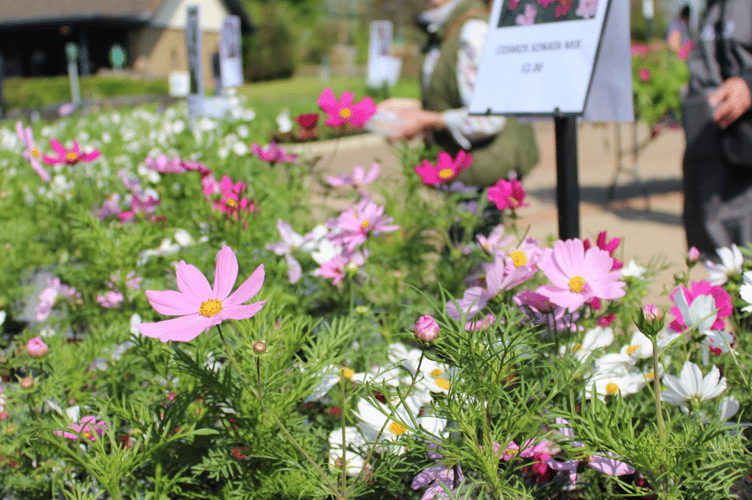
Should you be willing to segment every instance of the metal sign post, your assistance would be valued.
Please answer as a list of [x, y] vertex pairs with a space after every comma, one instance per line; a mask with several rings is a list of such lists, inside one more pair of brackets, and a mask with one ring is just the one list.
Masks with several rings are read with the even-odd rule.
[[579, 212], [580, 192], [578, 180], [577, 121], [576, 116], [554, 116], [557, 175], [557, 186], [556, 191], [557, 199], [559, 238], [563, 240], [573, 238], [579, 238], [580, 230]]
[[67, 42], [65, 48], [68, 64], [68, 69], [72, 98], [73, 102], [77, 105], [81, 103], [81, 93], [79, 84], [77, 63], [78, 55], [78, 49], [75, 43], [71, 42]]

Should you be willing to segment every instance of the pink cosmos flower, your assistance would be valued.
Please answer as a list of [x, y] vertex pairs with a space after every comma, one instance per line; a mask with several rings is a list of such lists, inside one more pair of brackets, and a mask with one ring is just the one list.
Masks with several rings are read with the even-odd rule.
[[[612, 238], [611, 240], [607, 240], [607, 231], [601, 231], [596, 238], [596, 246], [601, 249], [607, 251], [614, 261], [612, 268], [612, 270], [620, 270], [623, 266], [623, 262], [616, 259], [613, 255], [616, 249], [621, 242], [621, 238]], [[588, 238], [582, 242], [586, 251], [592, 246]]]
[[362, 252], [356, 252], [352, 254], [338, 254], [329, 261], [322, 264], [318, 270], [316, 270], [316, 274], [333, 280], [333, 284], [336, 285], [344, 279], [346, 275], [346, 269], [351, 264], [358, 267], [363, 266], [368, 255], [367, 251]]
[[[516, 16], [516, 21], [518, 25], [533, 25], [535, 21], [537, 10], [534, 5], [530, 4], [525, 6], [524, 14], [520, 14]], [[516, 4], [515, 6], [511, 8], [516, 8]]]
[[325, 124], [331, 127], [339, 127], [349, 123], [354, 128], [362, 127], [376, 111], [376, 107], [371, 97], [366, 97], [357, 103], [353, 104], [354, 93], [350, 92], [343, 92], [340, 101], [338, 102], [331, 88], [327, 88], [322, 92], [317, 101], [322, 110], [329, 116], [325, 122]]
[[142, 198], [136, 194], [133, 194], [131, 200], [131, 209], [117, 214], [118, 218], [123, 222], [134, 222], [137, 215], [142, 213], [148, 217], [152, 214], [161, 203], [161, 201], [149, 195]]
[[594, 17], [596, 13], [598, 4], [598, 0], [579, 0], [579, 4], [575, 14], [579, 15], [579, 16], [586, 19]]
[[21, 121], [16, 122], [16, 131], [19, 138], [26, 148], [23, 153], [23, 157], [27, 160], [38, 175], [45, 181], [50, 181], [51, 178], [49, 174], [42, 166], [39, 160], [42, 156], [40, 150], [36, 147], [31, 127], [24, 128]]
[[271, 251], [280, 256], [284, 256], [288, 267], [288, 277], [290, 284], [294, 284], [298, 282], [302, 276], [302, 268], [300, 264], [294, 256], [293, 252], [304, 244], [305, 238], [293, 230], [290, 225], [278, 218], [277, 228], [282, 238], [281, 242], [267, 245], [266, 248]]
[[37, 336], [30, 339], [27, 344], [26, 349], [29, 355], [36, 358], [41, 357], [47, 354], [49, 349], [47, 345], [41, 337]]
[[700, 257], [700, 253], [698, 249], [697, 248], [693, 246], [688, 251], [687, 260], [692, 263], [696, 262], [698, 261]]
[[549, 4], [553, 3], [554, 2], [558, 0], [537, 0], [538, 4], [540, 4], [543, 8], [547, 8]]
[[642, 67], [644, 68], [640, 68], [639, 73], [639, 78], [644, 82], [646, 82], [650, 80], [652, 75], [649, 69]]
[[441, 462], [443, 455], [435, 450], [439, 447], [434, 443], [429, 443], [427, 452], [430, 458], [440, 463], [424, 470], [415, 477], [411, 485], [412, 489], [416, 490], [426, 486], [430, 485], [421, 498], [421, 500], [430, 500], [438, 498], [447, 498], [445, 492], [443, 484], [451, 491], [455, 486], [464, 481], [464, 476], [461, 469], [461, 465], [458, 463], [451, 467], [448, 467]]
[[74, 103], [66, 103], [62, 105], [61, 105], [58, 110], [59, 115], [62, 117], [68, 116], [72, 114], [76, 107]]
[[293, 162], [297, 157], [297, 155], [288, 155], [284, 149], [278, 147], [274, 141], [269, 144], [262, 148], [259, 144], [253, 143], [251, 148], [254, 154], [263, 161], [269, 162], [272, 166], [273, 165], [279, 162]]
[[124, 301], [124, 297], [122, 293], [116, 290], [112, 290], [98, 295], [96, 300], [102, 307], [107, 308], [117, 308]]
[[544, 285], [538, 288], [537, 292], [545, 296], [553, 303], [573, 312], [586, 303], [595, 298], [610, 300], [622, 297], [626, 294], [624, 289], [625, 283], [619, 280], [621, 273], [612, 270], [613, 260], [606, 251], [596, 248], [585, 249], [582, 241], [578, 239], [571, 239], [564, 241], [560, 240], [556, 242], [553, 249], [546, 248], [538, 265], [552, 283], [552, 285]]
[[632, 43], [630, 47], [630, 53], [632, 57], [638, 56], [643, 57], [647, 56], [649, 52], [648, 46], [644, 44], [640, 43]]
[[[632, 474], [635, 472], [634, 468], [624, 462], [617, 460], [612, 452], [608, 452], [605, 454], [599, 454], [589, 455], [585, 461], [585, 464], [599, 472], [610, 475], [617, 476]], [[577, 467], [581, 461], [577, 460], [572, 460], [564, 462], [559, 462], [552, 458], [545, 463], [557, 470], [567, 470], [572, 484], [576, 484], [577, 474]], [[574, 440], [574, 433], [571, 428], [559, 427], [558, 432], [565, 437], [569, 438], [569, 442], [572, 446], [580, 448], [585, 447], [585, 445]], [[566, 419], [556, 418], [555, 421], [558, 425], [567, 425], [570, 423]]]
[[160, 173], [184, 173], [190, 171], [199, 171], [202, 176], [210, 174], [211, 170], [202, 163], [198, 162], [185, 161], [176, 156], [172, 159], [170, 159], [164, 154], [159, 154], [156, 159], [148, 157], [144, 160], [146, 167]]
[[491, 255], [494, 255], [501, 250], [501, 248], [513, 241], [514, 236], [508, 236], [504, 238], [504, 225], [499, 225], [492, 230], [488, 237], [481, 234], [477, 235], [477, 240], [480, 247], [487, 253]]
[[83, 438], [93, 442], [104, 434], [108, 427], [104, 421], [97, 421], [97, 417], [89, 415], [82, 418], [79, 423], [75, 423], [66, 427], [74, 432], [56, 430], [55, 434], [63, 437], [67, 439], [76, 440]]
[[400, 226], [391, 224], [394, 218], [384, 216], [384, 207], [378, 205], [367, 198], [363, 198], [358, 204], [342, 213], [336, 221], [335, 225], [342, 231], [331, 239], [333, 243], [344, 246], [347, 252], [351, 252], [366, 241], [369, 236], [397, 230]]
[[[682, 286], [674, 289], [670, 296], [672, 301], [676, 302], [676, 297], [680, 290], [687, 300], [687, 304], [691, 306], [694, 299], [701, 295], [708, 295], [713, 297], [715, 302], [715, 307], [718, 311], [717, 316], [710, 328], [712, 330], [724, 330], [725, 318], [729, 317], [733, 312], [733, 307], [730, 296], [726, 290], [721, 287], [716, 285], [712, 285], [707, 281], [693, 281], [689, 290]], [[678, 332], [684, 331], [687, 327], [679, 307], [675, 305], [672, 307], [670, 312], [674, 315], [676, 319], [670, 323], [670, 327], [674, 330]]]
[[545, 326], [546, 330], [549, 335], [557, 331], [572, 331], [581, 330], [583, 327], [578, 327], [576, 323], [579, 318], [579, 314], [575, 312], [567, 314], [566, 309], [555, 305], [545, 296], [531, 290], [524, 290], [513, 296], [513, 301], [526, 315], [526, 322]]
[[510, 208], [514, 209], [530, 205], [525, 202], [526, 193], [521, 183], [516, 179], [506, 180], [501, 178], [495, 185], [488, 189], [487, 196], [489, 201], [495, 203], [499, 210]]
[[556, 18], [566, 15], [572, 7], [572, 0], [558, 0], [559, 2], [557, 6], [554, 14]]
[[82, 153], [78, 144], [74, 139], [73, 143], [73, 147], [69, 150], [64, 147], [61, 143], [54, 139], [50, 139], [50, 144], [52, 148], [58, 156], [58, 158], [54, 158], [46, 155], [43, 155], [44, 162], [50, 165], [63, 164], [74, 165], [81, 161], [86, 162], [92, 161], [96, 159], [100, 156], [100, 152], [95, 149], [89, 153]]
[[[241, 197], [247, 188], [247, 184], [241, 180], [233, 183], [229, 176], [224, 175], [219, 185], [222, 197], [219, 201], [214, 201], [214, 208], [228, 215], [228, 218], [232, 218], [239, 220], [241, 211], [251, 213], [255, 212], [256, 206], [254, 202], [250, 199]], [[206, 194], [206, 186], [204, 191]]]
[[103, 220], [112, 215], [116, 214], [120, 211], [120, 207], [121, 197], [118, 193], [114, 193], [105, 200], [102, 205], [97, 211], [98, 219]]
[[367, 174], [361, 166], [354, 166], [352, 174], [348, 175], [330, 176], [327, 177], [327, 182], [332, 186], [336, 187], [350, 185], [358, 189], [367, 184], [370, 184], [378, 178], [380, 171], [379, 163], [374, 162], [369, 172]]
[[422, 179], [423, 184], [434, 186], [452, 181], [464, 170], [468, 168], [472, 163], [472, 155], [466, 151], [460, 150], [454, 160], [449, 153], [443, 151], [438, 153], [437, 161], [435, 166], [426, 160], [423, 160], [422, 165], [415, 165], [415, 170]]
[[249, 318], [256, 314], [266, 302], [262, 301], [246, 305], [241, 305], [256, 295], [260, 290], [264, 280], [264, 268], [261, 264], [251, 275], [234, 293], [230, 294], [237, 278], [238, 270], [237, 258], [230, 247], [225, 246], [218, 252], [213, 289], [206, 278], [195, 266], [180, 261], [176, 272], [178, 291], [146, 291], [147, 299], [157, 312], [164, 315], [181, 317], [153, 323], [142, 323], [136, 326], [143, 335], [165, 341], [172, 340], [185, 342], [191, 340], [203, 332], [227, 319], [241, 320]]

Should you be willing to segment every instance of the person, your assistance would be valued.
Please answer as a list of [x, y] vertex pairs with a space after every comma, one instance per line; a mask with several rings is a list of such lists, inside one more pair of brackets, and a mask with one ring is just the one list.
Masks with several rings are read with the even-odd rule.
[[686, 4], [679, 10], [677, 18], [671, 21], [666, 31], [666, 40], [670, 48], [678, 55], [679, 55], [682, 49], [690, 39], [689, 28], [689, 24], [691, 13], [691, 8], [689, 4]]
[[[687, 61], [690, 73], [689, 92], [685, 99], [684, 116], [687, 141], [683, 159], [684, 223], [688, 248], [695, 247], [712, 259], [716, 248], [752, 241], [752, 168], [730, 163], [729, 157], [723, 146], [724, 136], [750, 117], [752, 78], [752, 0], [711, 0], [701, 21], [699, 38]], [[694, 100], [704, 106], [703, 111], [707, 116], [707, 125], [698, 127], [695, 134], [687, 125], [697, 112], [686, 106]]]
[[471, 151], [473, 158], [473, 165], [456, 178], [466, 185], [481, 188], [490, 186], [514, 172], [520, 178], [538, 162], [539, 154], [531, 124], [522, 124], [517, 118], [497, 116], [469, 116], [468, 110], [489, 25], [488, 20], [490, 14], [488, 2], [481, 0], [427, 0], [428, 9], [418, 17], [418, 24], [428, 35], [422, 68], [422, 101], [394, 98], [379, 103], [378, 108], [398, 114], [400, 120], [390, 132], [393, 139], [409, 139], [422, 135], [429, 145], [435, 144], [453, 156], [461, 150]]

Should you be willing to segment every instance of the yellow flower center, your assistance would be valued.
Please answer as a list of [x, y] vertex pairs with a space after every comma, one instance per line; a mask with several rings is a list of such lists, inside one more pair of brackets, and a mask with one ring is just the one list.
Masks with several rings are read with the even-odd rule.
[[517, 207], [519, 204], [518, 199], [517, 201], [514, 197], [510, 196], [508, 199], [509, 202], [512, 207]]
[[452, 169], [446, 168], [441, 170], [440, 170], [438, 174], [440, 178], [445, 179], [451, 178], [452, 177], [454, 173]]
[[347, 368], [343, 368], [341, 369], [340, 370], [340, 375], [346, 379], [350, 380], [353, 375], [354, 375], [354, 371], [351, 369]]
[[343, 108], [339, 113], [341, 118], [345, 119], [349, 118], [352, 114], [352, 112], [351, 110], [347, 108]]
[[393, 434], [398, 435], [407, 432], [407, 428], [403, 425], [397, 422], [393, 422], [389, 425], [389, 429]]
[[514, 266], [518, 268], [525, 265], [527, 262], [527, 257], [524, 251], [520, 250], [512, 251], [510, 255], [512, 259]]
[[634, 345], [630, 345], [626, 350], [627, 354], [631, 356], [636, 350], [640, 348], [640, 345], [638, 344]]
[[87, 438], [85, 439], [90, 439], [93, 435], [94, 434], [90, 431], [86, 431], [82, 433], [82, 437]]
[[584, 287], [585, 281], [582, 276], [575, 276], [570, 279], [568, 284], [571, 291], [576, 293], [580, 293]]
[[364, 230], [368, 230], [370, 223], [369, 219], [366, 219], [362, 221], [361, 225], [363, 229]]
[[582, 344], [578, 343], [577, 343], [572, 347], [571, 352], [574, 353], [575, 353], [581, 350], [582, 348]]
[[443, 373], [443, 371], [442, 370], [437, 368], [438, 369], [435, 369], [430, 372], [430, 376], [435, 379], [437, 379], [441, 377]]
[[516, 456], [519, 454], [519, 450], [517, 449], [511, 448], [507, 448], [504, 453], [507, 455], [512, 456]]
[[449, 390], [449, 385], [450, 387], [449, 381], [443, 378], [437, 378], [435, 382], [438, 387], [444, 390]]
[[237, 201], [236, 200], [232, 198], [228, 198], [225, 202], [226, 206], [233, 208], [237, 205]]
[[655, 376], [655, 371], [653, 370], [646, 375], [647, 380], [653, 380]]
[[212, 299], [202, 302], [199, 310], [199, 314], [206, 317], [211, 317], [217, 314], [223, 310], [222, 301], [217, 299]]
[[38, 158], [42, 155], [41, 154], [38, 148], [33, 148], [31, 151], [32, 156], [35, 158]]
[[76, 153], [70, 152], [65, 155], [65, 159], [68, 160], [72, 161], [77, 159], [78, 155]]
[[619, 391], [619, 387], [616, 383], [610, 382], [606, 387], [606, 391], [607, 391], [609, 395], [614, 395]]

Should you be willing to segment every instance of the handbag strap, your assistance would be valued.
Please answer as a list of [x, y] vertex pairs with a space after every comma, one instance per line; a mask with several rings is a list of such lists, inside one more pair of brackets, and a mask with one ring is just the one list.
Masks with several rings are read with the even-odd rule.
[[722, 81], [727, 80], [730, 76], [729, 71], [730, 65], [727, 56], [727, 44], [725, 32], [726, 30], [725, 16], [726, 8], [726, 0], [719, 0], [720, 8], [719, 20], [714, 24], [715, 36], [715, 41], [716, 59], [719, 65]]

